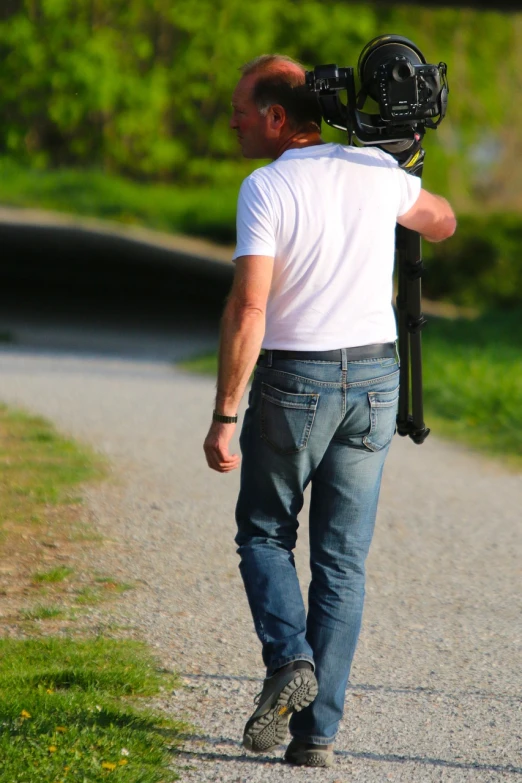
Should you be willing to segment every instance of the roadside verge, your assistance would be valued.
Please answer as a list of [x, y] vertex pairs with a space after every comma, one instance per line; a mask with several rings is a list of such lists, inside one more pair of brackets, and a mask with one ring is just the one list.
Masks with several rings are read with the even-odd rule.
[[81, 551], [101, 546], [102, 541], [87, 519], [81, 496], [82, 484], [108, 477], [108, 467], [98, 455], [59, 435], [46, 420], [0, 406], [0, 503], [0, 595], [3, 606], [0, 616], [0, 710], [2, 717], [0, 729], [1, 783], [23, 780], [39, 783], [54, 781], [106, 781], [109, 774], [130, 783], [165, 783], [178, 777], [170, 767], [183, 725], [147, 708], [147, 699], [179, 686], [176, 676], [160, 668], [144, 644], [125, 638], [125, 629], [115, 627], [101, 637], [89, 614], [94, 605], [113, 604], [122, 592], [133, 589], [133, 585], [120, 583], [108, 574], [81, 567]]

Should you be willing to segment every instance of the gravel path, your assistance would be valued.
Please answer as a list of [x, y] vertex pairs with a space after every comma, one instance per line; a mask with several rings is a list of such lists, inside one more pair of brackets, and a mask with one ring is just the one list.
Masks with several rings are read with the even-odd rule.
[[[196, 726], [196, 735], [187, 740], [181, 760], [183, 781], [241, 783], [249, 781], [286, 781], [332, 783], [391, 781], [493, 781], [522, 779], [521, 662], [521, 476], [431, 436], [421, 448], [396, 437], [384, 478], [376, 535], [371, 553], [364, 626], [353, 669], [335, 767], [328, 771], [291, 768], [281, 763], [282, 753], [260, 758], [243, 753], [239, 741], [262, 677], [259, 650], [236, 566], [233, 513], [239, 475], [219, 476], [206, 468], [201, 447], [212, 407], [213, 381], [180, 373], [164, 362], [86, 358], [5, 349], [0, 355], [0, 399], [46, 415], [63, 430], [94, 445], [113, 460], [115, 479], [89, 492], [88, 503], [100, 530], [109, 538], [96, 563], [123, 580], [135, 580], [140, 587], [124, 595], [113, 621], [132, 623], [136, 633], [153, 645], [164, 664], [180, 672], [187, 687], [166, 696], [161, 705], [174, 715], [188, 717]], [[303, 534], [297, 561], [302, 579], [307, 580], [307, 546]]]

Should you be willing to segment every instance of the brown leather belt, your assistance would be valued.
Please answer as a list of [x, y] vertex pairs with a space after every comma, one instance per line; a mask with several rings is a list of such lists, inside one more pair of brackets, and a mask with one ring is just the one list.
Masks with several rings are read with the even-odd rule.
[[[274, 360], [284, 359], [308, 361], [341, 362], [342, 358], [342, 352], [345, 352], [347, 361], [357, 361], [376, 358], [392, 358], [397, 357], [396, 347], [396, 343], [386, 343], [382, 344], [376, 344], [324, 351], [305, 351], [275, 350], [265, 349], [259, 359], [265, 359], [270, 363]], [[268, 355], [271, 354], [271, 361]]]

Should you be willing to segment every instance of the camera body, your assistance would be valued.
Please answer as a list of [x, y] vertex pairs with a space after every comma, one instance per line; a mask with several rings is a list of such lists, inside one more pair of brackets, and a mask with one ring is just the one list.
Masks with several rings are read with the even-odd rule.
[[[367, 44], [360, 55], [357, 68], [360, 88], [358, 93], [355, 84], [355, 68], [339, 68], [334, 64], [317, 66], [306, 74], [306, 86], [316, 93], [324, 120], [334, 127], [348, 131], [350, 143], [353, 135], [363, 144], [386, 144], [422, 138], [426, 128], [436, 128], [445, 115], [449, 88], [446, 76], [447, 68], [445, 63], [428, 64], [420, 51], [410, 40], [400, 36], [386, 35], [374, 39]], [[369, 97], [378, 105], [378, 113], [363, 110]], [[344, 89], [347, 93], [347, 103], [343, 103], [339, 96]]]
[[383, 121], [393, 124], [401, 124], [405, 122], [420, 121], [437, 116], [440, 112], [434, 100], [438, 97], [441, 91], [441, 74], [438, 66], [425, 64], [415, 65], [404, 55], [397, 55], [394, 59], [380, 66], [377, 75], [377, 87], [380, 115]]

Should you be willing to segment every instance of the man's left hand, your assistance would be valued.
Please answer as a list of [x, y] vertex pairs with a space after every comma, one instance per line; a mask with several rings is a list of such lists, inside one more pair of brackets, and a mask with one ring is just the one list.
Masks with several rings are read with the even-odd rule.
[[240, 463], [240, 456], [236, 454], [229, 454], [229, 444], [234, 433], [236, 424], [225, 424], [214, 421], [211, 425], [204, 443], [204, 449], [208, 466], [212, 469], [224, 473], [237, 469]]

